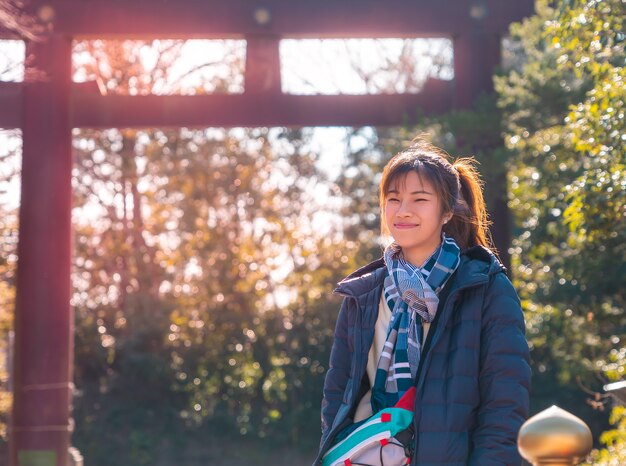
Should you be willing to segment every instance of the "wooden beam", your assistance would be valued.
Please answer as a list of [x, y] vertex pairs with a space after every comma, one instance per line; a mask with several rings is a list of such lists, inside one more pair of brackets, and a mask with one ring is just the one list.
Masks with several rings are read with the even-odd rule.
[[[228, 127], [287, 126], [395, 126], [416, 122], [420, 116], [445, 113], [453, 108], [453, 81], [428, 80], [420, 94], [340, 95], [301, 95], [261, 93], [237, 94], [221, 94], [190, 96], [135, 96], [113, 95], [103, 96], [89, 90], [90, 86], [84, 83], [73, 83], [71, 95], [71, 126], [100, 128], [115, 127]], [[0, 128], [19, 128], [21, 124], [21, 83], [0, 83]]]
[[187, 96], [104, 96], [85, 94], [74, 94], [72, 105], [72, 127], [190, 127], [327, 126], [396, 126], [417, 121], [419, 115], [444, 113], [452, 108], [451, 82], [434, 81], [427, 84], [423, 92], [419, 94], [367, 95], [328, 95], [246, 94]]
[[[316, 1], [266, 0], [259, 2], [247, 0], [136, 0], [129, 2], [125, 0], [32, 0], [32, 14], [43, 11], [55, 32], [78, 38], [227, 38], [261, 34], [282, 37], [445, 37], [480, 29], [486, 32], [506, 33], [511, 22], [520, 20], [533, 12], [534, 0], [446, 0], [428, 1], [406, 0], [320, 0]], [[479, 2], [483, 12], [479, 19], [471, 14]]]
[[21, 40], [23, 39], [23, 35], [13, 30], [8, 28], [1, 24], [0, 25], [0, 40]]

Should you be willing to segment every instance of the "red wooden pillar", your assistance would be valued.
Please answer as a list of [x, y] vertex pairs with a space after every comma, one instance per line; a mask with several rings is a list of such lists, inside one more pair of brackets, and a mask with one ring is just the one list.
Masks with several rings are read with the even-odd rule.
[[72, 164], [71, 131], [69, 120], [71, 71], [71, 39], [55, 35], [27, 44], [26, 55], [41, 75], [24, 84], [22, 121], [23, 141], [22, 177], [15, 322], [14, 399], [10, 438], [10, 466], [67, 466], [71, 432], [70, 413], [73, 349], [73, 318], [70, 306], [71, 230], [71, 178]]
[[[454, 38], [455, 96], [455, 108], [470, 110], [476, 99], [481, 93], [489, 94], [493, 92], [493, 75], [501, 60], [501, 39], [498, 34], [483, 32], [478, 25], [476, 31]], [[494, 193], [492, 205], [488, 206], [493, 224], [491, 229], [493, 241], [505, 266], [510, 270], [510, 255], [508, 251], [511, 243], [511, 216], [507, 203], [507, 186], [506, 171], [490, 179], [485, 179], [487, 188]], [[483, 150], [491, 149], [484, 146]]]
[[500, 38], [498, 34], [485, 32], [477, 28], [476, 31], [455, 37], [453, 41], [455, 77], [454, 81], [455, 95], [455, 107], [461, 109], [470, 109], [476, 98], [481, 92], [490, 93], [493, 89], [492, 76], [496, 68], [500, 63], [501, 53]]

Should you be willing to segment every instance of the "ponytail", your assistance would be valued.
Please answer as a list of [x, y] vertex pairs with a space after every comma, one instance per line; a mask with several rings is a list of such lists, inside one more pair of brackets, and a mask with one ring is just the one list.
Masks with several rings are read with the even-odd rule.
[[458, 199], [453, 208], [453, 216], [444, 227], [444, 231], [455, 239], [463, 249], [475, 246], [482, 246], [494, 250], [489, 231], [489, 222], [482, 190], [483, 183], [475, 166], [476, 161], [472, 158], [459, 158], [452, 165], [453, 169], [457, 172], [460, 188]]

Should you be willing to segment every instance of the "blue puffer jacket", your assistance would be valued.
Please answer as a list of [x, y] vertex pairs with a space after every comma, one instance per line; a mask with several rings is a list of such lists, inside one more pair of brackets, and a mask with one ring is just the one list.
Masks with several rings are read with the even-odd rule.
[[[440, 301], [437, 322], [429, 333], [419, 368], [414, 422], [415, 432], [415, 455], [411, 464], [423, 466], [497, 466], [521, 465], [516, 446], [517, 432], [528, 415], [530, 382], [529, 349], [524, 335], [525, 325], [518, 297], [498, 260], [484, 248], [476, 247], [463, 252], [459, 267], [447, 286], [446, 298]], [[341, 282], [335, 291], [345, 297], [337, 321], [328, 371], [326, 375], [322, 405], [322, 436], [319, 454], [314, 464], [319, 464], [338, 432], [351, 423], [361, 390], [361, 383], [365, 374], [369, 350], [373, 340], [385, 271], [384, 262], [380, 259], [355, 272]]]

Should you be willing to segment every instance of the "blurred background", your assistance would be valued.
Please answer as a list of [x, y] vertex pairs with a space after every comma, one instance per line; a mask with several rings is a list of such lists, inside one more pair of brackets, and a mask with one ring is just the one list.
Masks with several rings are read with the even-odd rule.
[[[510, 263], [510, 273], [524, 308], [533, 369], [532, 413], [556, 404], [584, 419], [593, 431], [596, 449], [591, 464], [626, 465], [626, 411], [605, 385], [623, 380], [626, 361], [626, 245], [625, 2], [621, 0], [536, 1], [534, 15], [512, 26], [502, 41], [502, 62], [494, 77], [494, 92], [479, 96], [471, 109], [419, 117], [420, 123], [395, 127], [127, 128], [73, 129], [72, 210], [73, 244], [71, 305], [75, 316], [73, 417], [75, 425], [72, 441], [90, 466], [310, 464], [315, 456], [320, 429], [318, 408], [340, 299], [331, 294], [335, 283], [355, 268], [380, 256], [377, 184], [384, 163], [415, 136], [423, 133], [454, 156], [473, 156], [478, 160], [493, 221], [510, 239], [500, 254]], [[293, 95], [419, 93], [427, 79], [454, 80], [452, 41], [445, 38], [422, 39], [289, 39], [280, 43], [282, 91]], [[243, 93], [246, 41], [233, 40], [82, 40], [72, 43], [73, 82], [96, 83], [100, 92], [112, 95]], [[11, 353], [20, 202], [21, 132], [17, 129], [0, 130], [0, 446], [5, 452], [11, 405]], [[29, 76], [23, 40], [1, 40], [0, 45], [0, 80], [20, 82]]]

